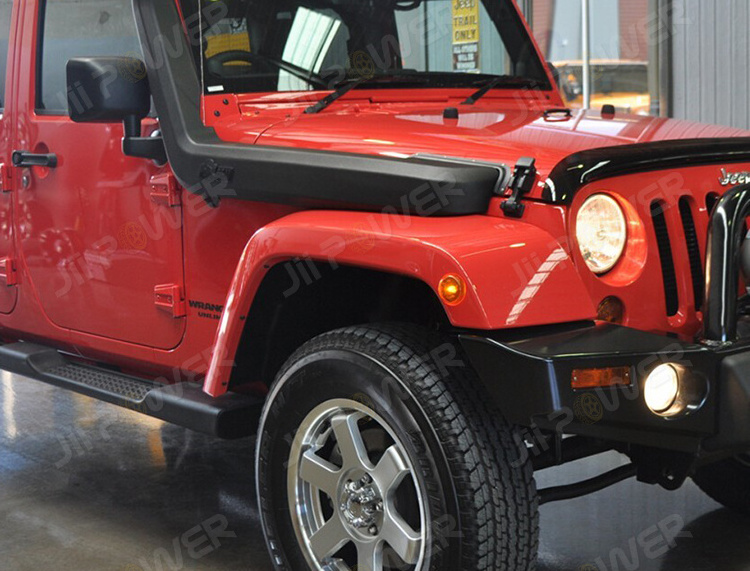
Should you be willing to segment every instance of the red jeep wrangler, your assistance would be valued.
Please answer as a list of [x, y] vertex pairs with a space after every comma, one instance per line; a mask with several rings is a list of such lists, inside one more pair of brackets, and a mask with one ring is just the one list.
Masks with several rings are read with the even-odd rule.
[[[0, 279], [0, 368], [223, 438], [257, 437], [256, 476], [262, 526], [277, 570], [530, 570], [535, 564], [539, 504], [594, 492], [631, 476], [673, 490], [692, 476], [709, 495], [733, 509], [750, 512], [750, 309], [740, 275], [750, 196], [750, 133], [603, 111], [570, 113], [513, 0], [0, 0], [5, 85], [0, 122]], [[536, 491], [532, 472], [611, 450], [628, 455], [631, 464], [586, 482]]]

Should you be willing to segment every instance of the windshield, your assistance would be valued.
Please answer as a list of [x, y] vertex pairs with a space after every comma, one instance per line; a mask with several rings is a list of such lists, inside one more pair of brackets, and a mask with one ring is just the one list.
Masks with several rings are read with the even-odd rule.
[[[206, 94], [321, 90], [332, 89], [351, 79], [389, 76], [402, 87], [471, 87], [492, 76], [506, 76], [525, 80], [524, 85], [550, 89], [545, 69], [511, 0], [273, 0], [179, 0], [186, 22], [196, 22], [200, 2], [202, 31], [200, 45], [196, 46], [195, 58]], [[393, 87], [387, 81], [372, 82], [372, 88]], [[519, 81], [498, 85], [518, 87]]]

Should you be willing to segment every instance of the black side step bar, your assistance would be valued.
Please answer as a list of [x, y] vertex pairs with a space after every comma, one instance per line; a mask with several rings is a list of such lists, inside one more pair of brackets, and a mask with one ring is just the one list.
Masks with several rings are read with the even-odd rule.
[[250, 396], [233, 393], [214, 398], [204, 393], [199, 385], [192, 383], [183, 383], [168, 385], [78, 363], [69, 359], [57, 350], [39, 345], [21, 342], [0, 346], [0, 369], [21, 375], [128, 409], [177, 425], [225, 439], [234, 439], [252, 435], [256, 433], [263, 404], [262, 400]]

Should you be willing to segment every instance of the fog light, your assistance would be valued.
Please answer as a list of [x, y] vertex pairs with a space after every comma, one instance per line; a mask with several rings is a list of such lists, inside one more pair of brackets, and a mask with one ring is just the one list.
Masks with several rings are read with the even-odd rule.
[[678, 401], [680, 394], [680, 374], [678, 370], [674, 365], [668, 364], [662, 364], [657, 367], [650, 373], [645, 382], [644, 389], [644, 395], [646, 403], [650, 410], [656, 414], [663, 416], [669, 416], [681, 412], [684, 408]]

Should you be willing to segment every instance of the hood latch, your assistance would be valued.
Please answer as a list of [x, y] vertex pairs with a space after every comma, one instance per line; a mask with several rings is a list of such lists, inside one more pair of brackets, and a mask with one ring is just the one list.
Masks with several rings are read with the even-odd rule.
[[501, 204], [501, 208], [507, 217], [521, 218], [525, 210], [525, 206], [520, 200], [523, 195], [529, 193], [532, 189], [536, 179], [537, 171], [535, 164], [536, 159], [528, 157], [522, 157], [516, 164], [509, 186], [511, 190], [511, 197]]

